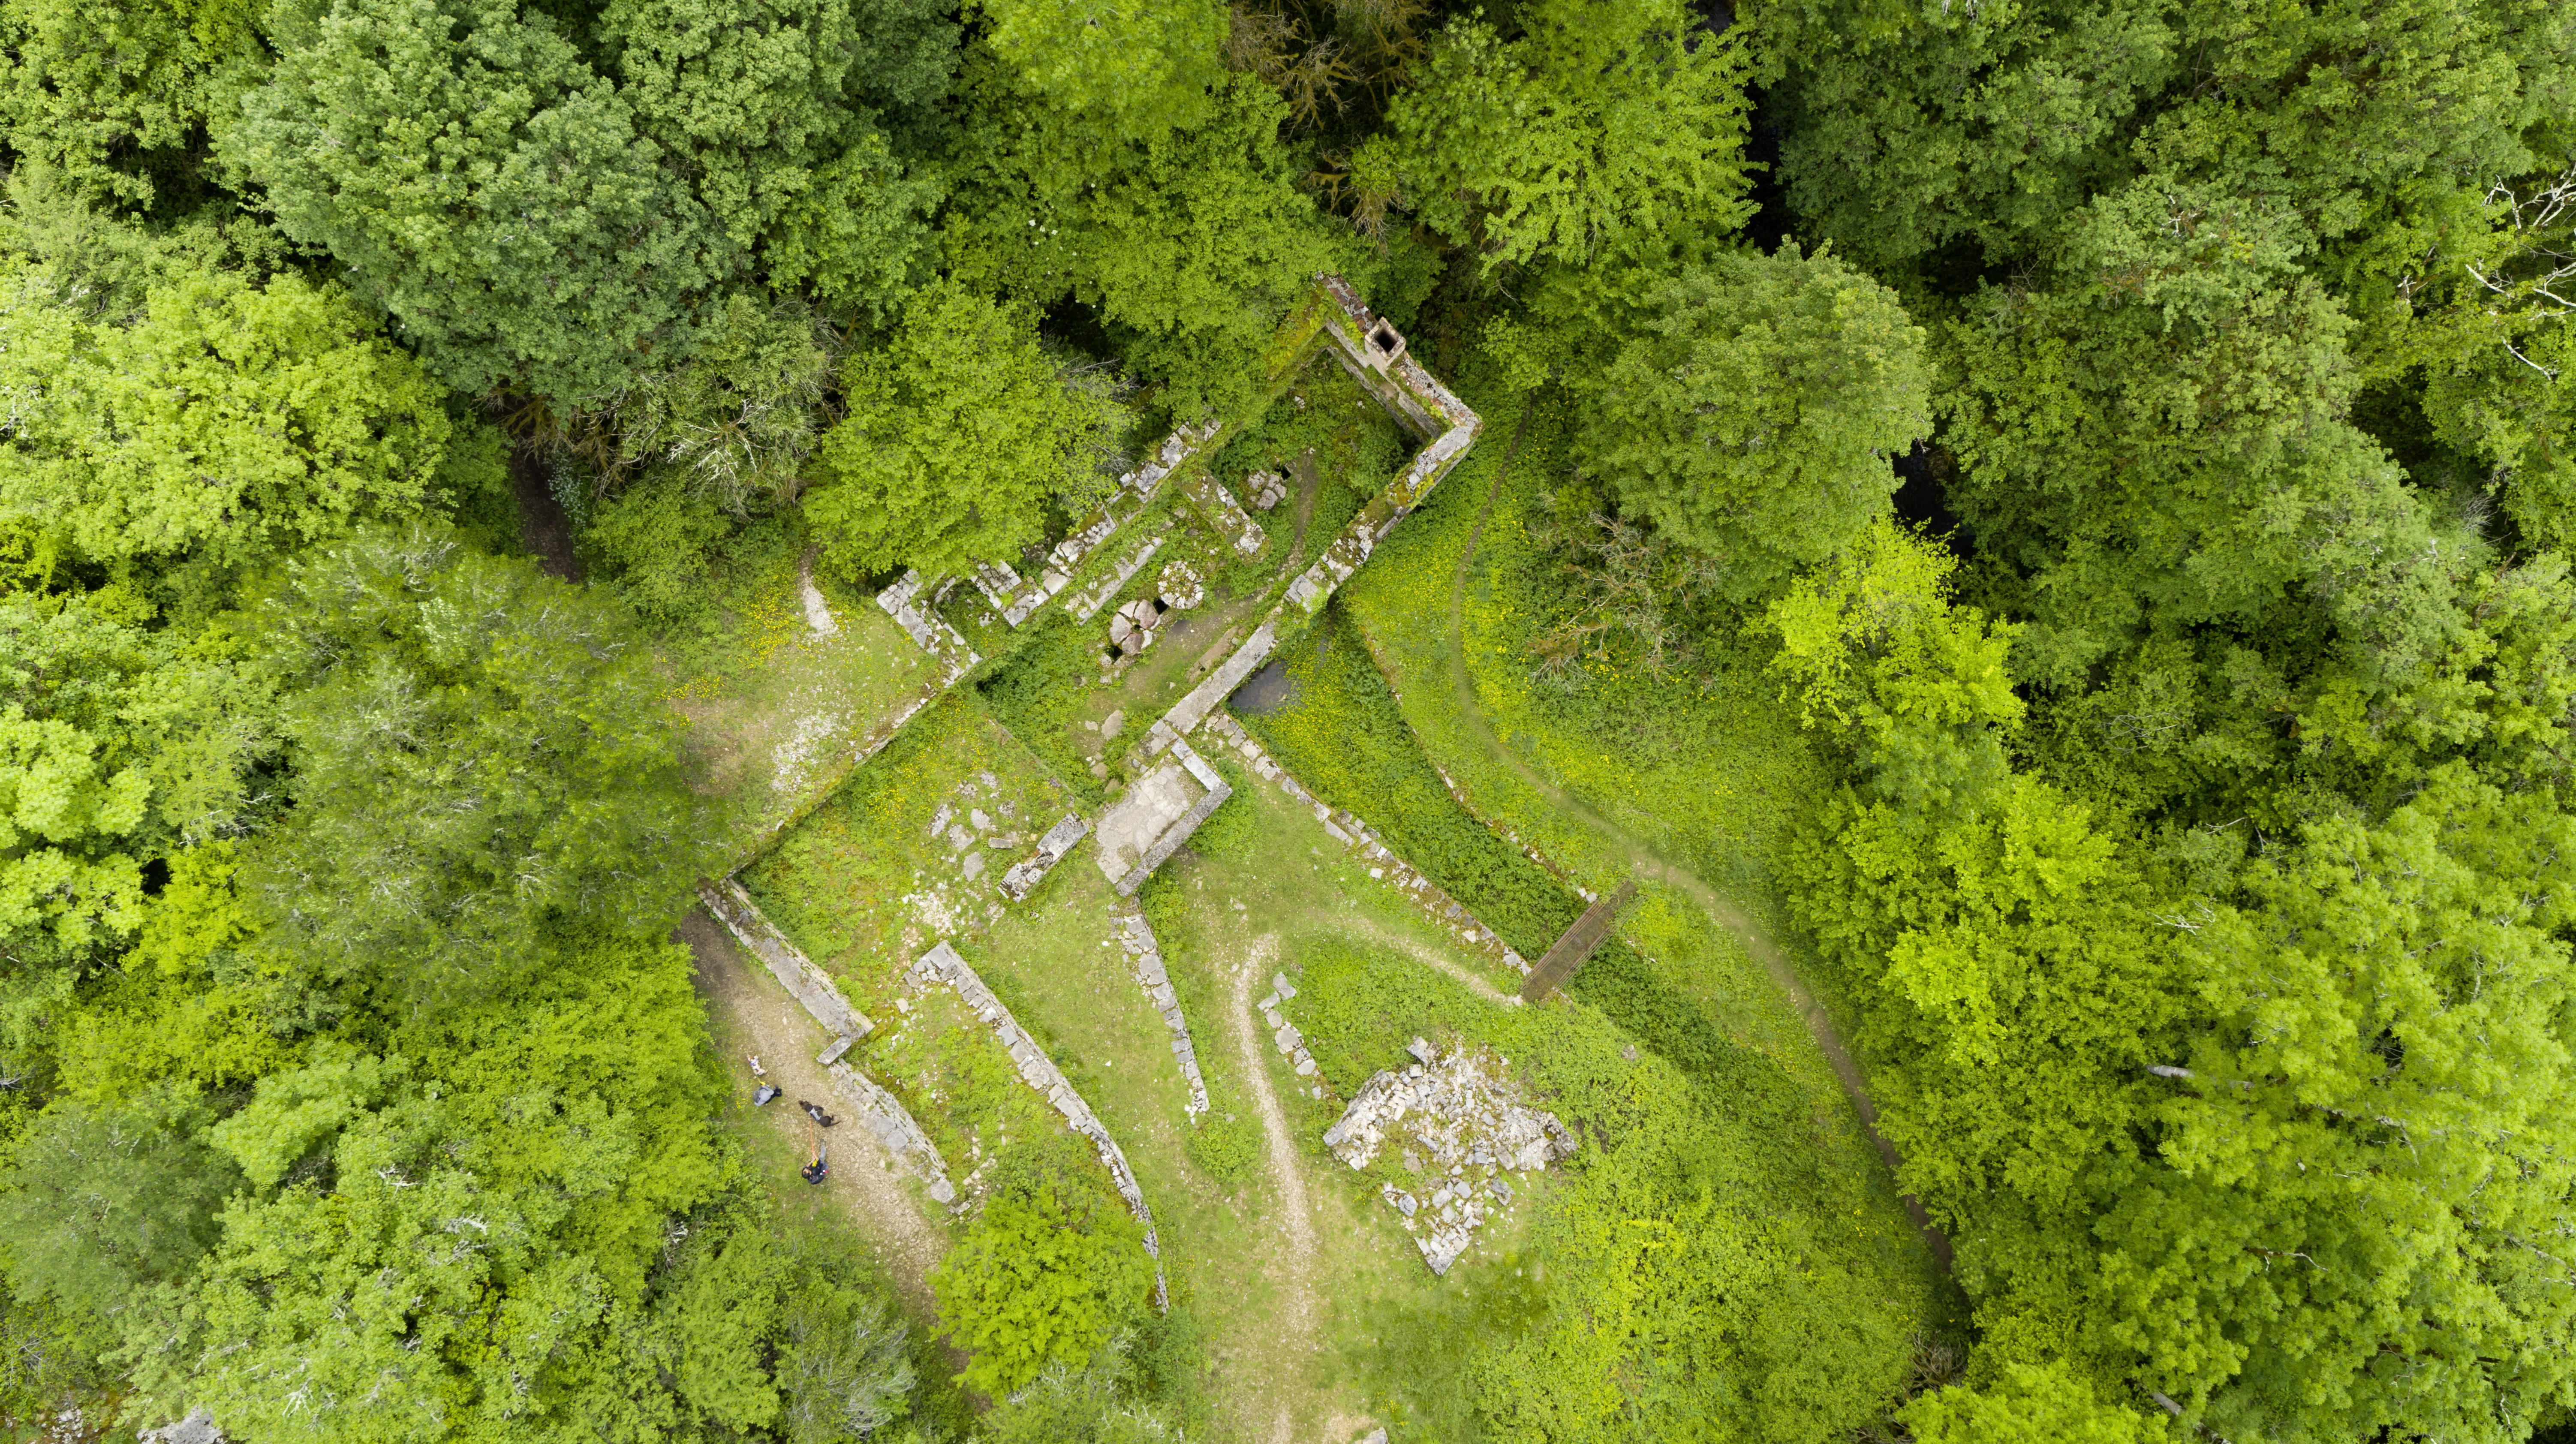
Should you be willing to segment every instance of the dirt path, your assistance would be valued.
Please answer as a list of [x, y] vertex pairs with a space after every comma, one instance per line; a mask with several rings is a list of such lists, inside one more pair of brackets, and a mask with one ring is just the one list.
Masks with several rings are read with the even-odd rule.
[[539, 559], [542, 569], [562, 580], [580, 584], [585, 574], [574, 550], [570, 519], [551, 489], [552, 466], [536, 447], [525, 441], [514, 441], [508, 467], [520, 516], [521, 544]]
[[[1478, 702], [1466, 665], [1463, 641], [1463, 608], [1473, 557], [1529, 423], [1527, 407], [1469, 536], [1453, 583], [1448, 622], [1448, 668], [1451, 697], [1475, 741], [1551, 806], [1620, 848], [1639, 877], [1663, 882], [1685, 894], [1740, 943], [1790, 1001], [1857, 1111], [1870, 1142], [1893, 1173], [1901, 1163], [1898, 1152], [1876, 1127], [1877, 1113], [1862, 1073], [1829, 1013], [1806, 987], [1778, 945], [1744, 913], [1709, 884], [1545, 778], [1500, 740]], [[1914, 1195], [1903, 1193], [1902, 1204], [1945, 1271], [1952, 1266], [1952, 1247]]]
[[1458, 982], [1480, 997], [1499, 1006], [1518, 1007], [1523, 1003], [1517, 995], [1504, 993], [1451, 957], [1414, 939], [1404, 937], [1366, 917], [1336, 917], [1326, 920], [1330, 924], [1362, 936], [1379, 945], [1400, 951]]
[[[1318, 1269], [1318, 1247], [1300, 1162], [1262, 1050], [1267, 1038], [1254, 1026], [1256, 991], [1277, 964], [1279, 941], [1276, 935], [1263, 935], [1244, 944], [1232, 961], [1231, 989], [1224, 1022], [1263, 1126], [1270, 1176], [1278, 1191], [1284, 1249], [1272, 1257], [1271, 1272], [1279, 1284], [1286, 1305], [1276, 1323], [1273, 1346], [1283, 1356], [1301, 1355], [1314, 1347], [1318, 1318], [1315, 1276]], [[1292, 1444], [1295, 1420], [1283, 1402], [1270, 1431], [1270, 1444]]]
[[[797, 1100], [812, 1100], [834, 1113], [846, 1112], [815, 1057], [826, 1041], [820, 1029], [786, 993], [760, 977], [723, 929], [702, 911], [693, 911], [678, 930], [695, 957], [694, 981], [711, 1011], [729, 1020], [766, 1067], [768, 1079], [785, 1093], [761, 1113], [765, 1123], [803, 1148], [808, 1119], [793, 1106]], [[888, 1171], [885, 1149], [854, 1123], [830, 1130], [832, 1172], [823, 1186], [843, 1205], [853, 1225], [873, 1244], [904, 1300], [925, 1320], [938, 1315], [924, 1276], [945, 1252], [945, 1237], [923, 1214], [898, 1174]], [[741, 1057], [728, 1057], [728, 1070], [747, 1083], [747, 1071]]]

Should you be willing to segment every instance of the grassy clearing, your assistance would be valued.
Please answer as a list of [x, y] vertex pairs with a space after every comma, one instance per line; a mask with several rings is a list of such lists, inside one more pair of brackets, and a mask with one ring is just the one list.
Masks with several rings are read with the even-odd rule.
[[[1231, 959], [1264, 940], [1300, 993], [1281, 1008], [1304, 1030], [1323, 1077], [1320, 1099], [1262, 1041], [1262, 1064], [1281, 1100], [1318, 1217], [1315, 1277], [1332, 1302], [1322, 1340], [1297, 1376], [1306, 1421], [1368, 1417], [1413, 1440], [1486, 1438], [1575, 1340], [1608, 1355], [1576, 1367], [1652, 1376], [1681, 1366], [1622, 1358], [1622, 1325], [1566, 1297], [1570, 1279], [1619, 1275], [1567, 1267], [1593, 1237], [1658, 1219], [1693, 1187], [1708, 1190], [1740, 1252], [1711, 1264], [1712, 1293], [1732, 1300], [1721, 1316], [1693, 1324], [1712, 1339], [1786, 1321], [1836, 1377], [1807, 1387], [1824, 1431], [1777, 1419], [1779, 1438], [1823, 1437], [1875, 1416], [1903, 1370], [1906, 1341], [1942, 1308], [1931, 1267], [1832, 1094], [1794, 1087], [1764, 1055], [1721, 1042], [1724, 1060], [1690, 1076], [1589, 1002], [1561, 1000], [1538, 1010], [1496, 1007], [1422, 962], [1417, 950], [1439, 950], [1467, 969], [1486, 968], [1329, 840], [1308, 812], [1254, 781], [1220, 812], [1242, 808], [1231, 831], [1185, 852], [1148, 890], [1174, 974], [1216, 992]], [[1492, 1227], [1446, 1279], [1433, 1278], [1375, 1189], [1385, 1178], [1406, 1181], [1392, 1155], [1365, 1176], [1329, 1158], [1319, 1141], [1343, 1103], [1376, 1069], [1404, 1065], [1403, 1043], [1417, 1035], [1489, 1042], [1510, 1059], [1536, 1099], [1576, 1128], [1586, 1147], [1565, 1170], [1534, 1180], [1509, 1222]], [[1279, 1316], [1263, 1311], [1211, 1321], [1218, 1347], [1260, 1359], [1260, 1327]], [[1695, 1363], [1701, 1393], [1723, 1400], [1730, 1385], [1707, 1386], [1726, 1369], [1744, 1389], [1767, 1364], [1743, 1355], [1730, 1364]], [[1210, 1077], [1221, 1097], [1234, 1092], [1235, 1079]], [[1227, 1275], [1228, 1289], [1257, 1283]]]
[[[1575, 1117], [1608, 1124], [1603, 1136], [1657, 1138], [1644, 1162], [1621, 1163], [1653, 1179], [1673, 1172], [1724, 1180], [1728, 1237], [1761, 1241], [1743, 1254], [1735, 1278], [1719, 1263], [1706, 1275], [1722, 1293], [1762, 1277], [1769, 1297], [1799, 1299], [1797, 1287], [1779, 1282], [1784, 1258], [1830, 1257], [1850, 1296], [1820, 1290], [1794, 1307], [1816, 1318], [1862, 1319], [1869, 1325], [1825, 1352], [1841, 1354], [1843, 1381], [1820, 1386], [1824, 1423], [1773, 1422], [1790, 1437], [1866, 1421], [1901, 1379], [1909, 1334], [1942, 1328], [1946, 1308], [1933, 1266], [1836, 1080], [1799, 1020], [1756, 962], [1683, 897], [1652, 885], [1617, 938], [1573, 979], [1571, 1004], [1487, 1018], [1454, 986], [1429, 986], [1381, 963], [1333, 962], [1315, 996], [1298, 1000], [1313, 1019], [1309, 1047], [1344, 1089], [1415, 1032], [1456, 1031], [1500, 1046]], [[1290, 700], [1272, 714], [1241, 718], [1309, 788], [1371, 821], [1396, 849], [1528, 956], [1536, 956], [1581, 909], [1582, 899], [1452, 799], [1409, 722], [1432, 707], [1399, 705], [1349, 615], [1337, 604], [1281, 659], [1293, 683]], [[1641, 1043], [1678, 1081], [1625, 1096], [1600, 1068], [1609, 1035]], [[1491, 1361], [1472, 1391], [1497, 1418], [1514, 1414], [1516, 1366]], [[1539, 1263], [1572, 1247], [1581, 1230], [1569, 1214], [1541, 1242]], [[1492, 1343], [1492, 1361], [1534, 1346], [1526, 1338]], [[1423, 1419], [1461, 1418], [1454, 1403], [1421, 1405]], [[1549, 1318], [1587, 1306], [1555, 1296]], [[1660, 1366], [1704, 1373], [1711, 1363]], [[1659, 1193], [1679, 1220], [1684, 1204]]]
[[710, 596], [692, 628], [666, 630], [656, 647], [677, 708], [690, 727], [685, 741], [706, 796], [725, 799], [719, 867], [735, 865], [850, 776], [862, 745], [939, 679], [934, 663], [868, 598], [823, 574], [815, 579], [840, 630], [826, 637], [807, 624], [799, 578], [800, 546], [783, 528], [771, 527], [710, 573]]
[[[1570, 421], [1563, 400], [1542, 392], [1522, 428], [1522, 404], [1507, 398], [1470, 397], [1489, 408], [1486, 439], [1420, 510], [1393, 533], [1338, 596], [1381, 662], [1428, 753], [1475, 799], [1480, 813], [1500, 819], [1598, 891], [1624, 872], [1624, 858], [1576, 820], [1565, 817], [1485, 753], [1450, 700], [1451, 608], [1462, 560], [1490, 498], [1462, 597], [1460, 650], [1478, 707], [1503, 741], [1545, 777], [1720, 887], [1769, 922], [1780, 919], [1771, 863], [1830, 770], [1761, 672], [1769, 651], [1757, 642], [1714, 651], [1663, 680], [1609, 663], [1588, 663], [1566, 684], [1538, 680], [1526, 646], [1563, 605], [1553, 558], [1531, 540], [1530, 525], [1545, 514]], [[1517, 430], [1520, 443], [1499, 491], [1494, 487]]]

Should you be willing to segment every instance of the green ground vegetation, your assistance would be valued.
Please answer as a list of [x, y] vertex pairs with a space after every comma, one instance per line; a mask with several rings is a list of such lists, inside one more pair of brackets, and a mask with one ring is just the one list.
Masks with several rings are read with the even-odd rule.
[[[2576, 505], [2576, 9], [2510, 0], [2306, 4], [1277, 0], [1115, 6], [935, 0], [313, 0], [0, 0], [0, 1424], [127, 1435], [205, 1408], [231, 1439], [716, 1440], [1415, 1436], [2552, 1441], [2576, 1431], [2569, 970]], [[1280, 656], [1296, 695], [1255, 723], [1289, 764], [1531, 954], [1593, 893], [1644, 883], [1615, 940], [1545, 1009], [1500, 1011], [1501, 978], [1256, 776], [1148, 889], [1217, 1107], [1190, 1120], [1161, 1020], [1123, 971], [1108, 885], [1080, 853], [1019, 907], [991, 883], [1044, 824], [1136, 784], [1137, 739], [1416, 450], [1326, 354], [1317, 275], [1339, 273], [1486, 422], [1476, 449]], [[694, 888], [757, 855], [748, 882], [880, 1023], [861, 1049], [973, 1180], [964, 1216], [922, 1216], [918, 1185], [773, 1190], [797, 1142], [726, 1099], [747, 1080], [708, 1041], [767, 1026], [724, 971], [688, 971]], [[1317, 1152], [1336, 1101], [1408, 1028], [1490, 1040], [1589, 1140], [1446, 1280], [1431, 1280], [1365, 1179]], [[956, 688], [870, 602], [906, 565], [1034, 564], [1162, 436], [1213, 421], [1231, 428], [1146, 517], [1210, 593], [1138, 660], [1111, 667], [1103, 619], [1009, 628], [962, 582], [939, 605], [983, 660]], [[1172, 1311], [1144, 1309], [1100, 1181], [976, 1023], [901, 968], [936, 936], [965, 950], [1122, 1138], [1163, 1217]], [[1293, 482], [1258, 558], [1234, 558], [1183, 493], [1284, 466]], [[1292, 969], [1325, 1075], [1299, 1079], [1252, 1025], [1270, 973]], [[1006, 1237], [1064, 1265], [1016, 1289]]]

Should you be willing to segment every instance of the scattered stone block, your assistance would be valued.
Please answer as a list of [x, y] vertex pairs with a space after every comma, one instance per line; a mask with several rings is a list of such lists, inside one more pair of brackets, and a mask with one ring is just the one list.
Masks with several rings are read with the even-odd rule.
[[1024, 900], [1036, 886], [1071, 850], [1090, 830], [1089, 824], [1076, 813], [1069, 813], [1039, 838], [1036, 852], [1007, 871], [999, 882], [1000, 890], [1012, 901]]

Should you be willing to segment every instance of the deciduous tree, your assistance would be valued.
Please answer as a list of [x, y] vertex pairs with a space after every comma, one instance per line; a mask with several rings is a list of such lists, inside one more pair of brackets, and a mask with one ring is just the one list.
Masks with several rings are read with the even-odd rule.
[[1859, 535], [1871, 518], [1885, 514], [1896, 482], [1890, 457], [1928, 429], [1924, 338], [1889, 291], [1822, 251], [1807, 257], [1790, 245], [1774, 255], [1731, 253], [1668, 283], [1655, 296], [1653, 317], [1613, 364], [1579, 441], [1586, 466], [1614, 489], [1622, 505], [1650, 518], [1663, 533], [1718, 560], [1734, 595], [1749, 600], [1779, 587], [1795, 567], [1820, 560]]
[[980, 562], [1014, 559], [1038, 535], [1050, 500], [1076, 511], [1099, 498], [1113, 479], [1103, 470], [1124, 421], [1123, 410], [1040, 344], [1025, 307], [990, 300], [952, 281], [927, 288], [883, 347], [851, 355], [841, 377], [850, 413], [822, 437], [816, 460], [817, 485], [805, 504], [833, 564], [853, 574], [910, 565], [930, 574], [958, 572]]

